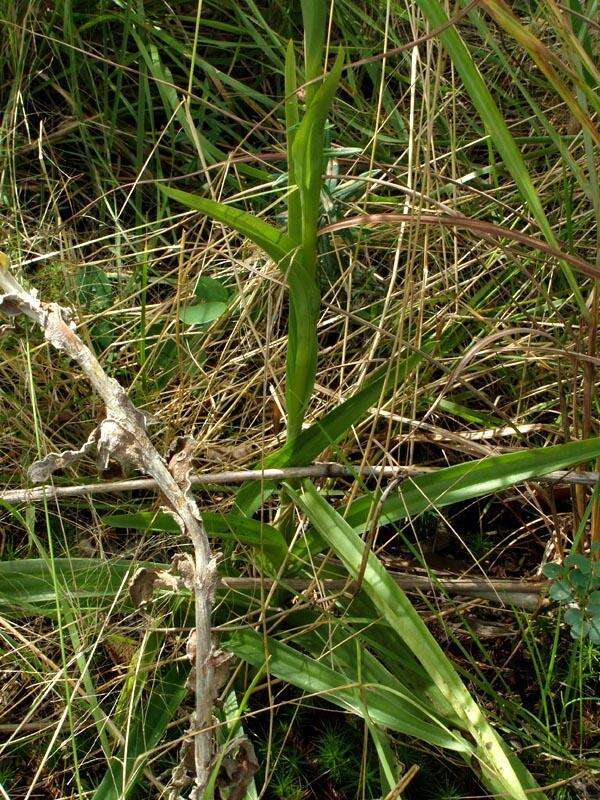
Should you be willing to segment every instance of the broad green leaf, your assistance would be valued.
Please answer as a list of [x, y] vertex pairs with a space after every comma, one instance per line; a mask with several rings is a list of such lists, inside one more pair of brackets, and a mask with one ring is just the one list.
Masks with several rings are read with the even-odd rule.
[[559, 581], [551, 586], [549, 592], [550, 599], [560, 602], [571, 600], [572, 595], [572, 591], [569, 585], [566, 581]]
[[[129, 560], [104, 561], [100, 559], [86, 559], [56, 558], [52, 562], [60, 592], [81, 610], [87, 609], [91, 611], [109, 606], [117, 599], [120, 605], [131, 610], [132, 602], [129, 593], [129, 582], [138, 568], [169, 570], [171, 565], [167, 564]], [[52, 573], [48, 562], [42, 559], [23, 559], [0, 563], [0, 614], [16, 617], [37, 616], [55, 618], [57, 614], [57, 602]], [[254, 589], [231, 591], [225, 586], [217, 588], [228, 600], [228, 604], [239, 606], [240, 613], [246, 613], [249, 606], [260, 601]], [[264, 547], [266, 553], [276, 569], [278, 564], [270, 553], [270, 548]], [[174, 603], [178, 595], [174, 595], [169, 601]], [[271, 572], [271, 567], [264, 572]]]
[[547, 577], [551, 579], [558, 579], [566, 572], [562, 565], [553, 562], [545, 565], [542, 570], [543, 574]]
[[[322, 626], [314, 625], [314, 618], [299, 618], [297, 625], [303, 629], [296, 639], [300, 647], [320, 660], [324, 659], [337, 671], [341, 672], [353, 681], [381, 685], [410, 698], [416, 704], [436, 715], [448, 729], [460, 727], [461, 723], [421, 665], [403, 643], [398, 641], [384, 624], [373, 625], [378, 616], [377, 610], [362, 593], [352, 601], [351, 610], [344, 601], [345, 616], [337, 619], [335, 626], [328, 626], [324, 631]], [[361, 624], [352, 624], [347, 618], [354, 615], [371, 623], [366, 628]], [[361, 656], [360, 669], [357, 661], [356, 642], [360, 642]], [[337, 571], [340, 578], [344, 578], [344, 568], [340, 566]]]
[[[201, 516], [208, 535], [238, 541], [264, 551], [276, 565], [280, 565], [287, 553], [287, 545], [278, 529], [268, 524], [239, 515], [210, 512], [204, 511]], [[117, 528], [128, 528], [138, 530], [163, 531], [169, 533], [179, 533], [180, 529], [171, 514], [163, 512], [153, 511], [106, 516], [103, 520], [107, 525]]]
[[152, 751], [162, 738], [168, 725], [173, 719], [177, 710], [188, 693], [186, 683], [190, 667], [180, 661], [171, 666], [160, 670], [148, 683], [150, 690], [145, 702], [141, 702], [135, 707], [132, 723], [128, 731], [122, 731], [127, 741], [126, 748], [120, 748], [117, 754], [110, 759], [108, 768], [100, 784], [92, 796], [93, 800], [124, 800], [130, 795], [142, 776], [144, 767]]
[[[407, 479], [398, 491], [383, 504], [381, 521], [392, 522], [419, 514], [426, 510], [439, 508], [502, 490], [523, 481], [545, 475], [556, 470], [565, 469], [600, 455], [600, 438], [541, 448], [533, 448], [518, 452], [488, 457], [478, 461], [468, 462], [439, 470], [434, 473]], [[356, 531], [364, 530], [368, 522], [373, 500], [372, 496], [363, 496], [349, 506], [345, 518]]]
[[203, 302], [219, 302], [227, 304], [230, 298], [230, 290], [219, 281], [208, 276], [201, 276], [196, 282], [194, 293], [196, 298]]
[[[327, 26], [327, 5], [326, 0], [301, 0], [304, 34], [305, 81], [309, 82], [319, 77], [323, 71], [323, 51]], [[314, 83], [306, 87], [307, 105], [310, 105], [315, 94], [318, 90], [318, 83]]]
[[[131, 560], [103, 561], [99, 559], [73, 558], [55, 558], [52, 563], [59, 583], [81, 605], [102, 605], [112, 600], [120, 592], [126, 599], [128, 581], [137, 567], [142, 565]], [[5, 613], [28, 613], [56, 616], [56, 601], [52, 575], [48, 563], [43, 559], [19, 559], [0, 562], [0, 612]], [[159, 565], [146, 563], [142, 566], [154, 567]]]
[[588, 612], [593, 616], [600, 616], [600, 591], [596, 590], [591, 593], [588, 599], [588, 603], [587, 608]]
[[[422, 361], [425, 353], [433, 349], [434, 342], [430, 341], [423, 344], [421, 352], [405, 355], [404, 360], [398, 360], [394, 366], [387, 364], [374, 372], [359, 391], [300, 433], [294, 441], [289, 442], [282, 448], [264, 459], [258, 468], [281, 468], [289, 466], [303, 466], [309, 464], [326, 449], [336, 443], [354, 425], [359, 423], [371, 407], [377, 405], [381, 398], [386, 398], [404, 380], [411, 374]], [[236, 495], [236, 505], [244, 515], [251, 516], [256, 512], [262, 500], [269, 496], [275, 485], [271, 482], [260, 483], [253, 481], [242, 485]]]
[[565, 611], [564, 618], [566, 623], [573, 627], [582, 626], [584, 619], [584, 615], [582, 611], [578, 608], [571, 607], [573, 608], [569, 608]]
[[585, 575], [589, 575], [592, 570], [592, 562], [584, 555], [580, 553], [570, 553], [564, 560], [565, 565], [578, 569]]
[[161, 191], [171, 199], [185, 206], [196, 210], [217, 221], [229, 226], [241, 234], [249, 238], [265, 251], [280, 267], [285, 273], [287, 269], [287, 263], [293, 252], [294, 246], [286, 234], [259, 218], [241, 209], [187, 192], [158, 184]]
[[211, 323], [220, 317], [228, 309], [228, 303], [213, 301], [211, 302], [206, 302], [182, 308], [179, 313], [179, 319], [186, 324], [195, 325], [203, 325]]
[[[457, 716], [463, 720], [476, 745], [476, 757], [484, 782], [494, 792], [504, 792], [506, 797], [516, 800], [526, 800], [527, 795], [504, 750], [500, 739], [488, 723], [482, 710], [470, 695], [452, 664], [434, 638], [402, 590], [392, 579], [385, 568], [371, 551], [367, 558], [363, 581], [363, 589], [382, 617], [399, 638], [405, 642], [430, 676]], [[324, 499], [309, 481], [304, 481], [302, 494], [290, 489], [291, 496], [343, 562], [352, 578], [356, 579], [362, 564], [365, 545], [354, 530]], [[535, 797], [544, 798], [540, 791]]]
[[366, 702], [371, 719], [377, 724], [438, 746], [455, 751], [470, 753], [472, 749], [459, 732], [448, 731], [441, 722], [428, 718], [421, 707], [411, 697], [403, 696], [401, 692], [376, 685], [356, 686], [343, 674], [312, 658], [272, 638], [268, 639], [268, 653], [266, 654], [263, 636], [252, 630], [243, 630], [236, 633], [226, 640], [226, 648], [240, 658], [257, 667], [262, 667], [268, 657], [266, 665], [271, 674], [310, 693], [319, 693], [335, 704], [354, 714], [363, 716], [363, 702]]

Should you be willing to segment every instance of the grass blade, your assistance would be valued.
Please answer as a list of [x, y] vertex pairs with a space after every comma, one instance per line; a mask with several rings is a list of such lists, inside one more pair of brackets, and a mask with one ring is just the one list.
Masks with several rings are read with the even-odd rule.
[[[409, 647], [458, 716], [466, 725], [476, 745], [476, 756], [483, 780], [493, 792], [503, 792], [504, 796], [517, 800], [526, 800], [527, 795], [505, 752], [500, 739], [488, 723], [482, 710], [467, 691], [454, 667], [442, 650], [404, 593], [391, 578], [385, 568], [373, 553], [369, 553], [364, 574], [364, 591], [387, 623]], [[292, 492], [293, 499], [306, 514], [322, 536], [341, 559], [352, 577], [357, 579], [362, 564], [365, 545], [354, 530], [324, 499], [309, 481], [304, 481], [302, 493]], [[542, 798], [543, 794], [539, 792], [536, 797]]]
[[[472, 101], [493, 138], [495, 145], [529, 209], [549, 244], [554, 247], [558, 246], [552, 227], [545, 213], [522, 155], [513, 138], [511, 133], [462, 38], [454, 26], [447, 27], [440, 35]], [[434, 28], [448, 24], [448, 17], [438, 0], [416, 0], [418, 4]], [[563, 262], [562, 268], [583, 315], [587, 318], [588, 314], [586, 305], [571, 267]]]
[[[502, 490], [518, 483], [562, 469], [566, 469], [600, 455], [600, 438], [541, 448], [534, 448], [519, 452], [492, 456], [478, 461], [465, 463], [446, 468], [431, 474], [408, 479], [395, 495], [383, 504], [382, 521], [392, 522], [419, 514], [427, 509], [438, 508]], [[345, 518], [353, 529], [358, 531], [365, 530], [373, 501], [373, 497], [365, 496], [351, 504]]]
[[[272, 638], [268, 638], [268, 652], [265, 656], [264, 638], [253, 630], [243, 630], [236, 633], [227, 640], [227, 648], [240, 658], [257, 667], [262, 667], [268, 657], [267, 667], [272, 674], [308, 692], [322, 694], [333, 703], [354, 714], [363, 716], [365, 700], [371, 719], [378, 725], [453, 751], [471, 753], [471, 747], [460, 733], [447, 730], [442, 723], [436, 724], [427, 718], [417, 702], [408, 696], [401, 697], [398, 691], [390, 693], [376, 685], [365, 687], [357, 686], [342, 673]], [[364, 700], [360, 695], [364, 688]]]
[[[369, 409], [391, 393], [397, 385], [394, 376], [395, 370], [391, 371], [389, 365], [385, 365], [374, 372], [358, 392], [309, 427], [302, 431], [294, 441], [289, 442], [281, 449], [264, 459], [260, 466], [264, 468], [280, 468], [290, 466], [303, 466], [310, 463], [325, 450], [336, 443], [352, 426], [360, 422]], [[236, 505], [243, 514], [249, 516], [255, 513], [263, 499], [269, 495], [273, 488], [273, 484], [266, 483], [262, 484], [253, 481], [242, 485], [236, 495]], [[422, 352], [410, 354], [396, 368], [405, 380], [424, 359], [423, 353], [432, 349], [434, 342], [426, 342], [422, 348]]]
[[121, 749], [112, 759], [101, 783], [92, 796], [94, 800], [125, 800], [136, 787], [151, 751], [161, 739], [168, 725], [187, 693], [186, 683], [190, 667], [181, 663], [177, 663], [160, 671], [150, 684], [151, 688], [146, 703], [136, 708], [137, 714], [128, 734], [126, 747]]

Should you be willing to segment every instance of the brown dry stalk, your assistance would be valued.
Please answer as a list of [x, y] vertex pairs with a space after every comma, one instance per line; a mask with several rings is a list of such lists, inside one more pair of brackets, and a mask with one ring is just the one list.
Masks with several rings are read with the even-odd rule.
[[[446, 577], [435, 574], [423, 575], [389, 570], [389, 574], [393, 581], [405, 591], [427, 592], [440, 589], [449, 594], [484, 599], [507, 607], [511, 606], [531, 611], [538, 610], [547, 603], [546, 596], [549, 586], [549, 581], [534, 579], [496, 579], [472, 577]], [[330, 578], [321, 579], [288, 578], [279, 580], [260, 577], [222, 577], [221, 582], [226, 589], [239, 592], [263, 592], [278, 588], [302, 593], [307, 592], [314, 597], [321, 595], [328, 597], [331, 592], [340, 592], [354, 596], [360, 588], [358, 582], [346, 579]]]
[[189, 586], [195, 597], [195, 718], [191, 727], [197, 732], [194, 738], [195, 778], [196, 782], [195, 793], [199, 797], [208, 781], [213, 758], [212, 723], [212, 708], [215, 694], [211, 624], [212, 604], [218, 578], [216, 565], [198, 508], [190, 491], [189, 470], [185, 448], [171, 460], [169, 466], [153, 445], [146, 432], [146, 420], [117, 381], [106, 374], [93, 352], [82, 341], [76, 332], [72, 311], [55, 303], [44, 303], [32, 292], [27, 291], [8, 271], [6, 257], [0, 253], [0, 289], [6, 293], [0, 296], [0, 310], [9, 316], [25, 315], [39, 325], [49, 343], [75, 361], [105, 404], [107, 415], [80, 450], [61, 454], [53, 453], [30, 467], [30, 476], [35, 482], [46, 481], [55, 470], [82, 457], [95, 445], [100, 468], [106, 468], [110, 459], [151, 476], [167, 501], [167, 510], [174, 517], [182, 531], [189, 536], [194, 548], [194, 567]]
[[319, 234], [330, 233], [350, 228], [376, 224], [387, 224], [410, 223], [429, 225], [440, 225], [452, 228], [464, 228], [477, 233], [486, 238], [501, 239], [505, 238], [527, 246], [533, 250], [537, 250], [567, 263], [586, 275], [596, 279], [600, 278], [600, 268], [575, 255], [557, 249], [534, 237], [481, 220], [474, 219], [460, 215], [403, 214], [393, 213], [382, 213], [362, 215], [345, 219], [322, 228]]

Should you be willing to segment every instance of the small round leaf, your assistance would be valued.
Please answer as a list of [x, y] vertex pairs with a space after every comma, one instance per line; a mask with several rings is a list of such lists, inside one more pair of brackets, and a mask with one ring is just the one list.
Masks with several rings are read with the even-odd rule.
[[189, 324], [203, 325], [211, 323], [223, 314], [227, 308], [227, 303], [214, 301], [216, 302], [207, 302], [196, 305], [186, 307], [180, 310], [179, 317], [182, 322]]
[[571, 600], [572, 595], [572, 591], [569, 585], [564, 581], [560, 581], [551, 586], [549, 593], [551, 599], [561, 602]]
[[591, 561], [582, 554], [574, 553], [570, 553], [565, 559], [564, 563], [570, 567], [573, 567], [581, 571], [582, 573], [587, 575], [591, 573], [592, 569]]
[[562, 565], [555, 562], [545, 564], [542, 570], [544, 575], [549, 578], [554, 580], [560, 578], [564, 575], [565, 571], [564, 567]]

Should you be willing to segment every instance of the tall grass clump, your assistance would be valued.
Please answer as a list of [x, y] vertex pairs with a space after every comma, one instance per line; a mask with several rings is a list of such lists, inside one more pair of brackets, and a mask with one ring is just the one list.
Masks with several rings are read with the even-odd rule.
[[[79, 334], [144, 415], [152, 441], [175, 472], [173, 441], [209, 480], [193, 487], [205, 530], [219, 559], [212, 625], [217, 667], [208, 785], [201, 793], [193, 789], [190, 744], [196, 737], [187, 639], [195, 624], [190, 586], [175, 570], [191, 547], [152, 484], [119, 485], [131, 476], [115, 465], [99, 479], [89, 458], [74, 468], [69, 454], [52, 480], [57, 493], [23, 495], [32, 461], [78, 451], [102, 413], [66, 357], [50, 353], [27, 320], [6, 318], [0, 350], [2, 437], [0, 636], [2, 641], [2, 789], [9, 797], [64, 796], [112, 800], [147, 794], [237, 798], [364, 797], [475, 796], [527, 799], [594, 795], [596, 785], [597, 560], [600, 512], [593, 472], [600, 460], [596, 371], [598, 310], [597, 37], [593, 3], [410, 3], [303, 0], [289, 4], [205, 0], [191, 6], [102, 0], [97, 6], [73, 1], [1, 5], [3, 86], [0, 210], [11, 273], [45, 302], [72, 306]], [[321, 463], [310, 477], [288, 470]], [[140, 574], [155, 589], [140, 596]], [[243, 482], [234, 472], [255, 469]]]

